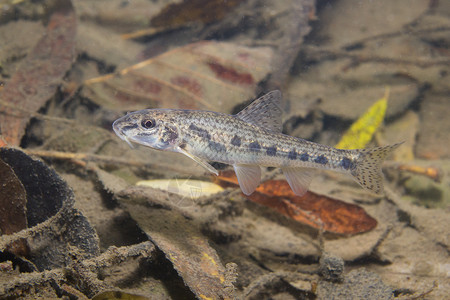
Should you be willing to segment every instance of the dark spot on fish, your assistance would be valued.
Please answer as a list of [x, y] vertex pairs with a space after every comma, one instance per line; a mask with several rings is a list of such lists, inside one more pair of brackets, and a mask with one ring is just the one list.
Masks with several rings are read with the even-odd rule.
[[122, 131], [124, 131], [137, 128], [140, 126], [138, 124], [134, 124], [132, 125], [127, 125], [122, 127]]
[[266, 148], [266, 152], [268, 156], [275, 156], [277, 152], [277, 148], [274, 146], [270, 147], [268, 147]]
[[190, 124], [189, 129], [195, 133], [196, 135], [205, 139], [210, 140], [211, 138], [211, 136], [207, 130], [199, 127], [194, 124]]
[[[175, 143], [178, 137], [178, 135], [177, 131], [169, 127], [165, 127], [163, 131], [162, 130], [162, 135], [160, 139], [160, 142], [166, 145], [173, 144]], [[151, 133], [141, 132], [140, 131], [139, 136], [152, 136], [155, 134]]]
[[250, 151], [259, 151], [261, 148], [260, 144], [256, 141], [251, 143], [250, 142], [249, 147]]
[[183, 139], [179, 145], [179, 146], [181, 149], [185, 149], [187, 145], [187, 142]]
[[232, 138], [231, 143], [232, 145], [238, 147], [242, 146], [241, 145], [241, 138], [238, 136], [236, 135]]
[[295, 150], [291, 150], [288, 154], [288, 159], [293, 160], [295, 160], [297, 157], [297, 152]]
[[211, 141], [209, 141], [208, 145], [211, 150], [218, 152], [226, 152], [226, 147], [222, 144], [217, 142]]
[[163, 133], [162, 140], [164, 143], [169, 144], [173, 144], [178, 137], [178, 133], [174, 130], [168, 127], [166, 127]]
[[305, 152], [303, 152], [300, 156], [300, 160], [303, 161], [308, 161], [309, 159], [309, 154]]
[[328, 159], [323, 155], [321, 155], [317, 157], [314, 161], [315, 163], [322, 164], [326, 164], [328, 163]]
[[340, 164], [343, 168], [347, 170], [353, 168], [353, 161], [350, 159], [346, 157], [344, 157], [340, 162]]

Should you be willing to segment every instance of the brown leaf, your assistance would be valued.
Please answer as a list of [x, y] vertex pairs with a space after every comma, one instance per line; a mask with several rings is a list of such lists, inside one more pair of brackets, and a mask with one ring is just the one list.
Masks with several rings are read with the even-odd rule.
[[10, 145], [19, 145], [30, 118], [30, 113], [24, 113], [25, 108], [28, 112], [33, 113], [40, 109], [55, 92], [57, 87], [74, 60], [74, 47], [76, 28], [76, 17], [72, 6], [70, 0], [64, 0], [59, 4], [50, 18], [45, 35], [40, 39], [31, 52], [24, 60], [20, 67], [10, 80], [2, 90], [0, 96], [0, 112], [3, 116], [0, 120], [0, 126], [3, 137]]
[[122, 111], [137, 110], [152, 107], [219, 110], [225, 112], [230, 112], [234, 106], [253, 97], [258, 83], [266, 77], [270, 71], [270, 63], [273, 51], [269, 48], [251, 48], [229, 43], [207, 41], [195, 43], [172, 50], [156, 57], [124, 69], [117, 73], [86, 81], [83, 93], [99, 105], [112, 110]]
[[[367, 214], [364, 209], [358, 206], [325, 196], [316, 194], [312, 192], [307, 192], [304, 196], [300, 197], [294, 194], [286, 181], [282, 180], [271, 180], [261, 184], [254, 193], [246, 197], [251, 200], [260, 204], [270, 207], [287, 216], [297, 221], [315, 228], [322, 228], [326, 231], [341, 234], [355, 234], [369, 231], [376, 227], [377, 221]], [[238, 185], [237, 179], [233, 172], [222, 172], [218, 178], [220, 186]]]
[[158, 27], [167, 27], [171, 28], [176, 27], [194, 22], [201, 22], [205, 24], [219, 21], [225, 17], [231, 10], [243, 1], [241, 0], [230, 0], [226, 1], [220, 0], [187, 0], [179, 3], [173, 3], [168, 5], [156, 16], [151, 21], [151, 25]]
[[27, 228], [26, 207], [26, 192], [24, 187], [10, 166], [7, 164], [0, 158], [0, 217], [0, 229], [3, 234], [11, 234]]
[[228, 298], [223, 286], [225, 270], [216, 251], [209, 245], [207, 240], [193, 222], [182, 215], [179, 211], [165, 207], [169, 203], [177, 203], [182, 200], [176, 195], [172, 194], [169, 199], [167, 193], [149, 188], [132, 187], [123, 191], [119, 194], [119, 201], [150, 239], [165, 255], [171, 262], [180, 276], [195, 295], [200, 299], [224, 299]]

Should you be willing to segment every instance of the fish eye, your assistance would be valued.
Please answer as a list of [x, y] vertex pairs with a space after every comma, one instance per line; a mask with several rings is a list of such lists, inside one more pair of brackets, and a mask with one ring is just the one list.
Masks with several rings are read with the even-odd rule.
[[155, 125], [155, 121], [151, 119], [144, 119], [143, 121], [142, 119], [141, 126], [147, 129], [153, 128]]

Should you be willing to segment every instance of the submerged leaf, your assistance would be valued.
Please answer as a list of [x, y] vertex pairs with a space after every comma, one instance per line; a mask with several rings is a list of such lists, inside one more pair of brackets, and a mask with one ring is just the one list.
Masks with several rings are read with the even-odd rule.
[[[20, 67], [2, 90], [0, 96], [0, 130], [5, 140], [11, 145], [15, 146], [19, 145], [27, 124], [31, 117], [31, 113], [37, 112], [52, 96], [56, 91], [57, 87], [73, 62], [76, 30], [76, 16], [70, 1], [64, 1], [64, 5], [59, 5], [56, 10], [51, 16], [47, 28], [46, 33], [38, 42], [22, 63]], [[18, 108], [26, 108], [30, 113], [26, 113]]]
[[[377, 221], [366, 213], [364, 209], [358, 206], [325, 196], [316, 194], [312, 192], [307, 192], [304, 196], [300, 197], [294, 194], [287, 182], [283, 180], [270, 180], [261, 184], [254, 193], [246, 197], [251, 200], [260, 204], [270, 207], [287, 216], [299, 222], [318, 229], [322, 228], [326, 231], [341, 234], [355, 234], [369, 231], [376, 227]], [[239, 184], [238, 183], [234, 173], [222, 172], [218, 178], [219, 182], [222, 186], [235, 185]]]
[[166, 193], [157, 190], [145, 189], [141, 187], [132, 187], [121, 192], [118, 196], [118, 200], [149, 238], [165, 255], [184, 282], [199, 299], [222, 299], [227, 298], [223, 287], [225, 270], [216, 251], [208, 244], [208, 240], [195, 225], [193, 221], [185, 217], [177, 209], [167, 209], [182, 200], [179, 196], [175, 195], [168, 197]]
[[384, 97], [375, 102], [357, 121], [356, 120], [342, 137], [338, 144], [335, 147], [339, 149], [355, 149], [364, 148], [372, 139], [374, 134], [383, 122], [386, 111], [388, 98], [389, 94], [389, 88], [387, 88]]
[[167, 27], [171, 28], [180, 26], [195, 22], [201, 22], [207, 24], [212, 22], [216, 22], [224, 18], [231, 10], [242, 2], [242, 0], [230, 0], [226, 1], [218, 0], [191, 0], [168, 4], [160, 13], [151, 20], [151, 25], [159, 27]]
[[7, 164], [0, 158], [0, 216], [1, 214], [0, 223], [0, 229], [2, 234], [11, 234], [27, 228], [26, 207], [26, 192], [24, 187], [10, 166]]
[[208, 42], [195, 43], [169, 51], [165, 53], [122, 70], [116, 73], [86, 81], [82, 92], [99, 105], [106, 108], [119, 111], [137, 110], [151, 107], [195, 109], [206, 109], [218, 111], [229, 112], [238, 104], [247, 99], [254, 97], [257, 84], [267, 76], [270, 70], [270, 63], [273, 51], [267, 47], [253, 48], [245, 47], [230, 43]]
[[25, 189], [27, 198], [26, 205], [26, 213], [27, 223], [29, 228], [27, 232], [21, 231], [11, 235], [9, 239], [0, 240], [0, 252], [6, 250], [10, 253], [30, 259], [38, 270], [50, 269], [64, 266], [71, 262], [74, 257], [68, 254], [76, 248], [79, 253], [75, 259], [92, 257], [99, 254], [98, 238], [94, 229], [80, 211], [72, 207], [75, 201], [73, 192], [67, 184], [56, 172], [41, 161], [33, 159], [18, 149], [6, 148], [0, 148], [0, 159], [11, 167]]
[[199, 197], [208, 196], [223, 191], [223, 188], [216, 184], [210, 182], [197, 180], [187, 179], [182, 179], [177, 178], [173, 179], [166, 179], [148, 180], [140, 181], [135, 184], [138, 186], [145, 186], [166, 191], [177, 194], [183, 197], [188, 197], [192, 199], [201, 198]]

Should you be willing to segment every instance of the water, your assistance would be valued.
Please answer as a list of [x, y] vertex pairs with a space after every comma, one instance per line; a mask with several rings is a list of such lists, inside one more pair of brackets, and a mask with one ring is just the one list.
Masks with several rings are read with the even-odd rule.
[[[61, 287], [63, 282], [90, 297], [100, 291], [130, 288], [129, 292], [155, 298], [187, 298], [209, 293], [210, 297], [265, 298], [293, 299], [311, 297], [328, 298], [339, 291], [348, 297], [361, 298], [362, 293], [377, 299], [394, 295], [413, 297], [431, 291], [426, 298], [443, 299], [450, 288], [449, 246], [450, 160], [448, 133], [450, 129], [450, 57], [450, 3], [446, 1], [362, 1], [350, 0], [328, 1], [183, 1], [22, 1], [2, 0], [0, 4], [0, 145], [16, 146], [40, 157], [63, 177], [75, 192], [75, 205], [87, 218], [100, 238], [99, 247], [103, 253], [109, 246], [131, 247], [149, 238], [166, 256], [139, 257], [146, 267], [144, 271], [129, 257], [122, 272], [117, 264], [101, 270], [103, 286], [96, 282], [84, 289], [67, 279], [54, 281]], [[311, 192], [329, 197], [335, 205], [341, 200], [362, 210], [379, 223], [372, 231], [352, 236], [325, 234], [322, 247], [318, 228], [326, 219], [314, 220], [304, 225], [278, 213], [295, 210], [297, 215], [311, 216], [313, 212], [297, 207], [281, 196], [244, 198], [233, 185], [220, 194], [188, 200], [189, 205], [177, 205], [182, 201], [169, 191], [143, 193], [141, 199], [125, 188], [141, 180], [191, 178], [209, 182], [215, 180], [189, 159], [176, 154], [155, 151], [142, 147], [131, 149], [111, 131], [112, 122], [129, 111], [154, 107], [199, 109], [235, 113], [259, 95], [278, 88], [283, 92], [284, 133], [333, 146], [338, 144], [349, 128], [389, 91], [385, 114], [373, 113], [384, 121], [372, 131], [360, 126], [370, 137], [366, 147], [405, 142], [384, 165], [386, 197], [378, 198], [365, 193], [347, 178], [327, 173], [318, 173], [312, 182]], [[327, 267], [318, 263], [324, 251], [345, 261], [346, 268], [342, 278], [352, 278], [356, 284], [336, 284], [320, 276], [304, 275]], [[307, 202], [324, 216], [329, 209], [334, 219], [349, 220], [338, 208], [323, 208], [316, 202]], [[150, 208], [152, 225], [150, 230], [134, 205], [144, 200], [141, 213]], [[29, 298], [61, 294], [50, 288], [25, 292]], [[225, 272], [228, 261], [238, 264], [236, 290], [232, 288], [233, 271]], [[39, 284], [18, 271], [8, 276], [33, 285]], [[264, 180], [282, 179], [275, 170], [263, 170]], [[22, 256], [32, 261], [40, 254], [30, 241], [31, 252]], [[364, 283], [364, 279], [380, 277], [371, 291]], [[10, 256], [3, 255], [5, 270], [12, 265]], [[15, 287], [1, 295], [19, 293], [21, 287]], [[137, 202], [125, 205], [123, 193]], [[183, 248], [184, 242], [195, 238], [199, 241]], [[72, 257], [77, 255], [58, 249], [63, 256]], [[262, 206], [266, 200], [276, 209]], [[213, 165], [221, 170], [227, 166]]]

